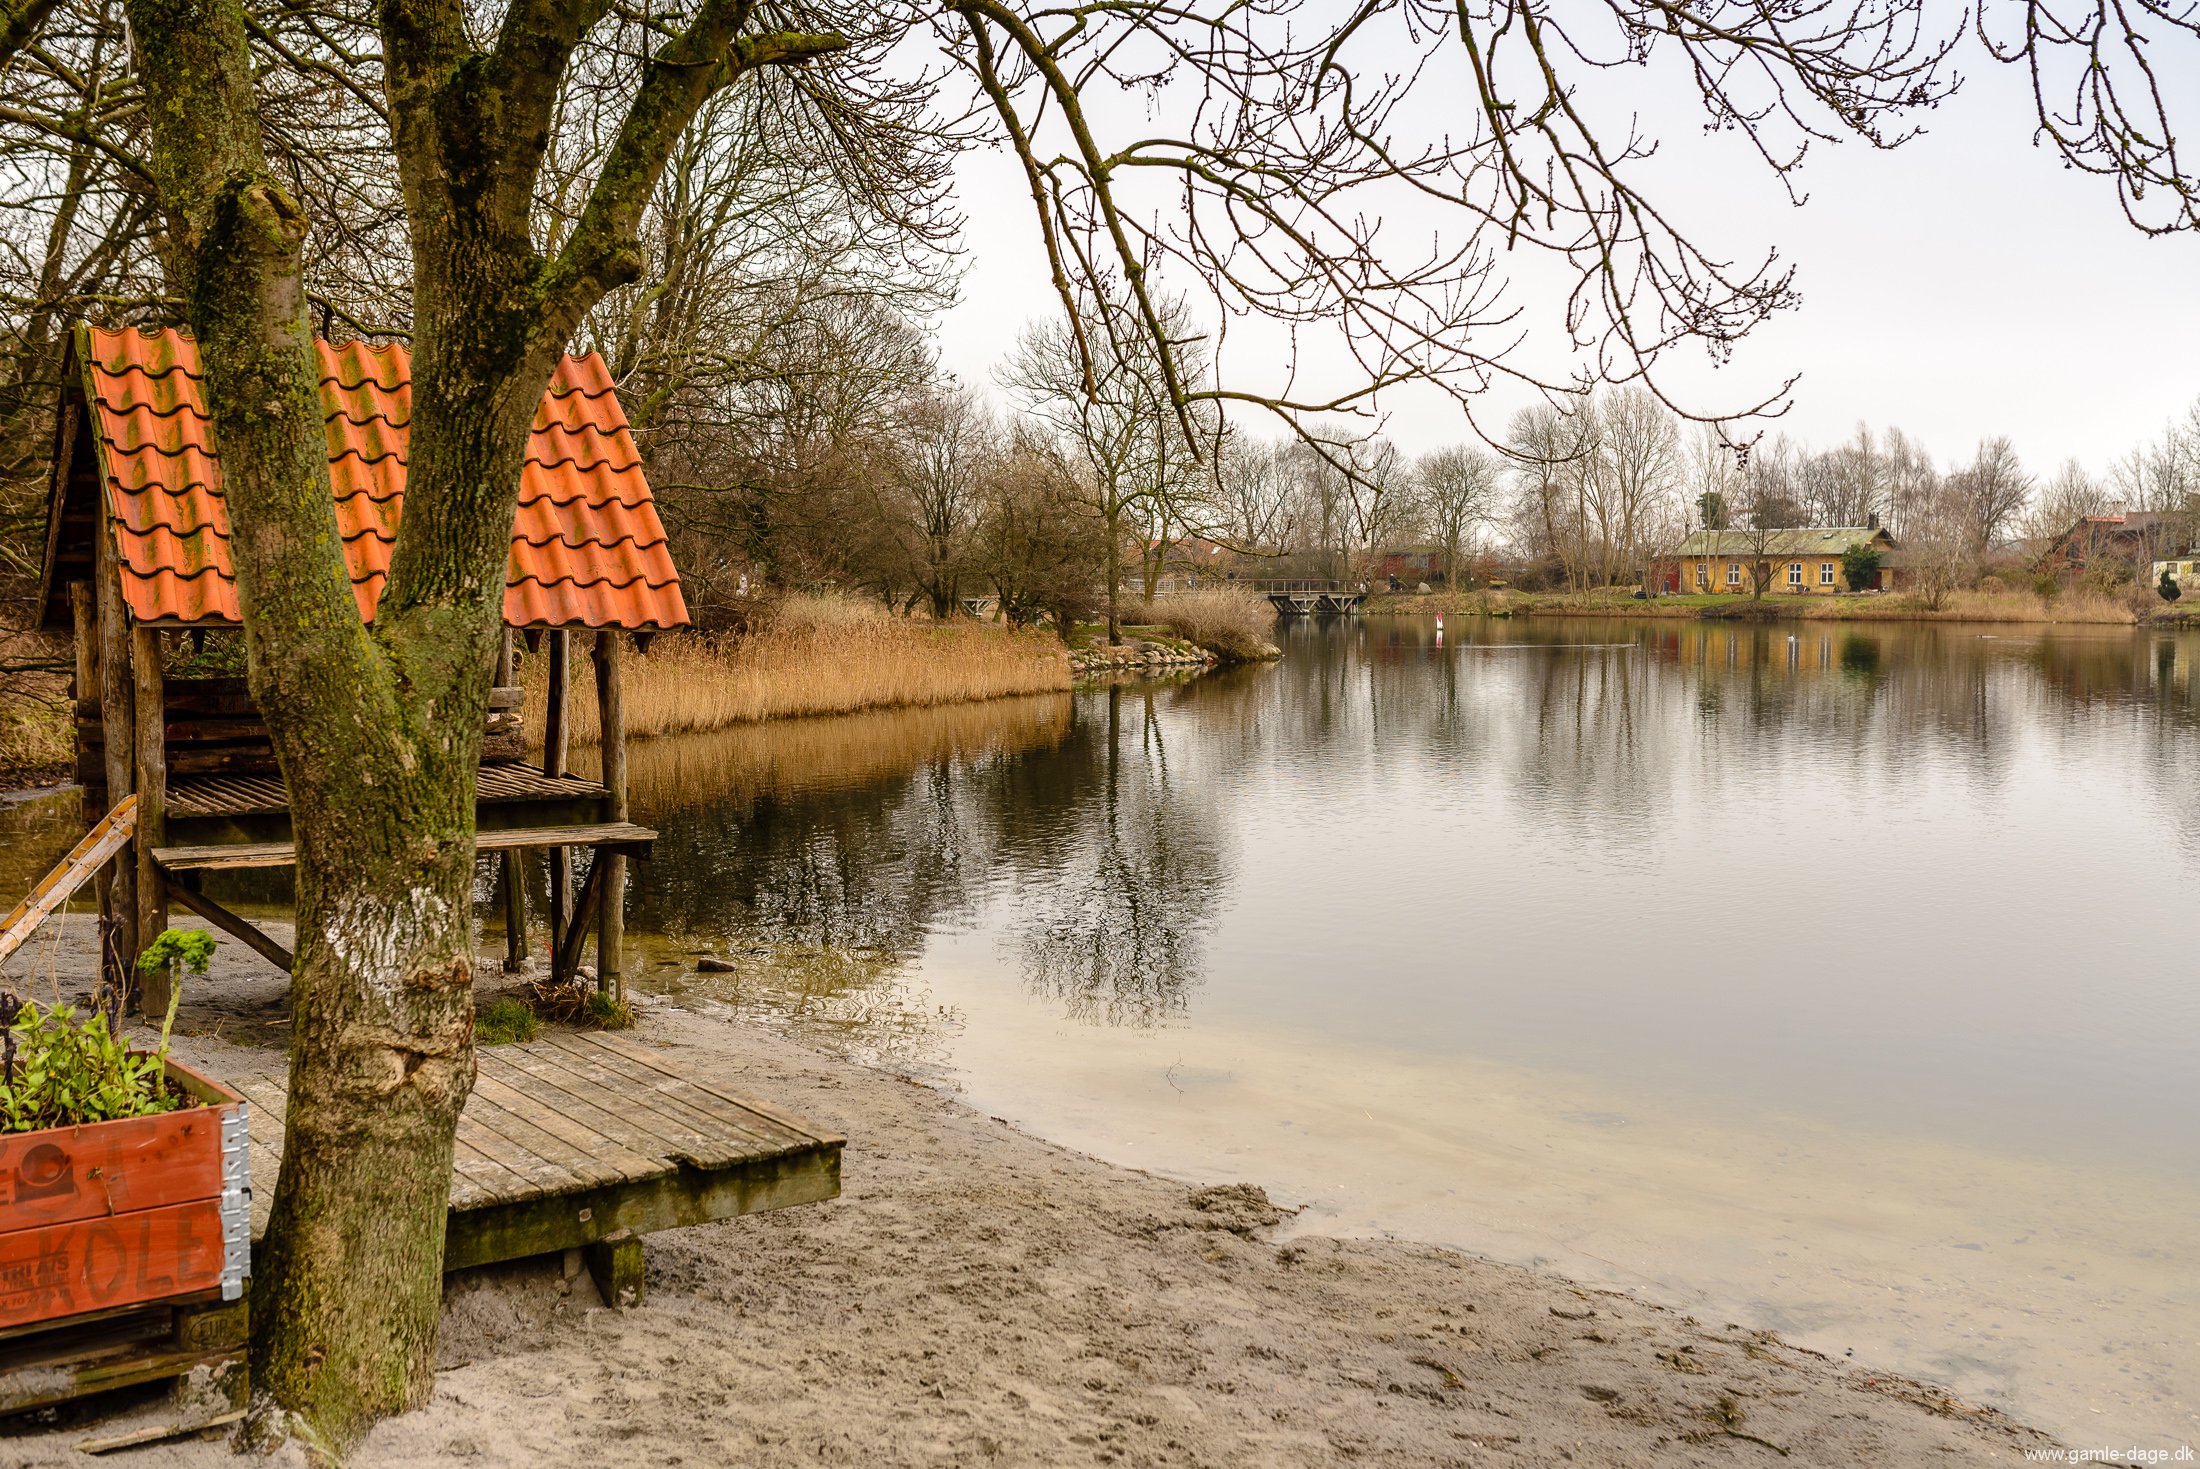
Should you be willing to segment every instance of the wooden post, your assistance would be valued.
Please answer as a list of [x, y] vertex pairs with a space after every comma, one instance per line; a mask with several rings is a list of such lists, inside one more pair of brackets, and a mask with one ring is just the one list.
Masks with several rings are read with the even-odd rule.
[[[606, 627], [595, 634], [593, 655], [599, 707], [599, 744], [603, 785], [609, 793], [607, 821], [627, 821], [627, 765], [621, 679], [621, 631]], [[598, 912], [597, 988], [624, 1000], [623, 961], [623, 906], [626, 856], [599, 850], [595, 861], [604, 865], [604, 881]]]
[[516, 657], [514, 632], [507, 624], [502, 631], [492, 679], [493, 687], [508, 687], [516, 681]]
[[[543, 770], [547, 776], [563, 776], [568, 752], [568, 712], [570, 631], [559, 627], [548, 634], [546, 710]], [[550, 902], [550, 946], [553, 954], [561, 953], [570, 916], [571, 890], [571, 859], [569, 850], [559, 846], [548, 851]]]
[[[139, 625], [132, 630], [133, 698], [135, 721], [135, 778], [139, 801], [139, 818], [135, 844], [136, 862], [137, 937], [140, 949], [152, 943], [167, 926], [166, 889], [151, 853], [165, 842], [165, 715], [163, 649], [160, 631]], [[146, 979], [142, 1004], [147, 1015], [165, 1014], [169, 1000], [165, 970], [159, 977]]]
[[[130, 667], [130, 634], [121, 584], [114, 529], [103, 497], [95, 528], [95, 589], [103, 762], [107, 785], [106, 802], [110, 808], [134, 789], [134, 745], [133, 692]], [[109, 907], [103, 914], [103, 952], [116, 992], [127, 996], [134, 988], [132, 969], [137, 951], [135, 862], [118, 855], [108, 887]]]
[[503, 966], [506, 973], [517, 973], [525, 968], [528, 941], [524, 874], [520, 849], [510, 849], [501, 854], [499, 870], [506, 936], [506, 953]]
[[[68, 584], [74, 640], [75, 669], [71, 690], [72, 744], [80, 780], [84, 769], [85, 746], [83, 736], [84, 705], [99, 698], [98, 627], [94, 592], [91, 583], [80, 580]], [[106, 814], [109, 803], [102, 789], [84, 780], [82, 808], [87, 831]], [[95, 905], [103, 920], [111, 913], [111, 867], [103, 865], [94, 878]]]

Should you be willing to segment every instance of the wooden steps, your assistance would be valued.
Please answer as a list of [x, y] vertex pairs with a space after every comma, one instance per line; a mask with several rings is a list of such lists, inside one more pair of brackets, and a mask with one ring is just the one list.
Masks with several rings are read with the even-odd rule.
[[[649, 857], [658, 832], [629, 822], [610, 822], [582, 825], [484, 830], [476, 831], [476, 852], [568, 847], [593, 847], [641, 858]], [[295, 842], [278, 842], [156, 847], [152, 852], [153, 861], [161, 868], [173, 872], [282, 867], [294, 865], [296, 858]]]

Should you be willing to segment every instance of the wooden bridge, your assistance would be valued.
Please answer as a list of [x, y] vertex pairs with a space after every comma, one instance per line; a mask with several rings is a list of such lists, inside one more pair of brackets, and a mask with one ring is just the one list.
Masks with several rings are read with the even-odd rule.
[[1357, 612], [1369, 595], [1364, 585], [1328, 581], [1261, 582], [1260, 589], [1281, 616], [1303, 616], [1319, 613], [1341, 615]]

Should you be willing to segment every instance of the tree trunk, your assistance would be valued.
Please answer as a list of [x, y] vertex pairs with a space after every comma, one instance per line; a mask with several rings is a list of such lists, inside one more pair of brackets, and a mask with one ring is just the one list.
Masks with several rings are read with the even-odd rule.
[[1122, 508], [1118, 506], [1109, 513], [1106, 521], [1107, 529], [1106, 580], [1107, 641], [1110, 646], [1120, 645], [1120, 588], [1122, 568], [1121, 546]]

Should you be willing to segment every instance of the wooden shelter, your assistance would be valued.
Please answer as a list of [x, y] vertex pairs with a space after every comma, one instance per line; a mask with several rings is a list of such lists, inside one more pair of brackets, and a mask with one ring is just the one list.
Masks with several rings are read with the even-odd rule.
[[[170, 904], [194, 912], [288, 971], [292, 958], [269, 936], [199, 891], [200, 873], [294, 864], [287, 794], [263, 723], [242, 678], [169, 678], [172, 642], [240, 622], [228, 521], [195, 342], [180, 331], [79, 328], [64, 377], [43, 569], [44, 623], [74, 629], [77, 754], [89, 822], [135, 793], [135, 841], [99, 885], [110, 972], [125, 981], [135, 957], [166, 925]], [[522, 853], [548, 852], [552, 972], [562, 978], [577, 970], [588, 931], [596, 931], [598, 985], [621, 990], [625, 860], [647, 855], [656, 834], [628, 821], [619, 668], [624, 638], [687, 624], [687, 612], [635, 445], [605, 364], [594, 354], [560, 363], [534, 422], [509, 557], [503, 646], [497, 660], [477, 789], [477, 847], [499, 854], [510, 968], [523, 960], [527, 925]], [[409, 357], [404, 347], [317, 343], [336, 521], [362, 618], [373, 620], [402, 512], [410, 411]], [[602, 778], [588, 781], [567, 772], [572, 633], [591, 631], [602, 743]], [[542, 762], [526, 763], [514, 633], [546, 648], [549, 698]], [[572, 893], [573, 856], [581, 847], [594, 851], [579, 893]]]

